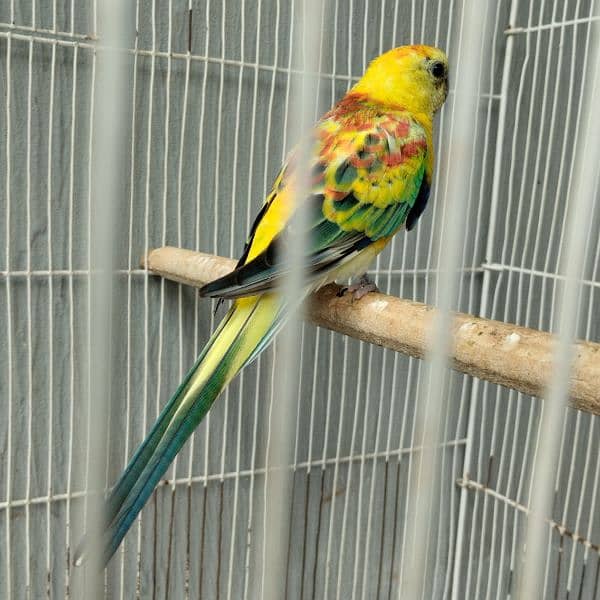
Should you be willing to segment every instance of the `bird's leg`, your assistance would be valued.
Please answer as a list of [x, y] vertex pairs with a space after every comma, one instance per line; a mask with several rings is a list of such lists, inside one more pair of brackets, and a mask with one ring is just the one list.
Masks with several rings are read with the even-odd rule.
[[366, 273], [363, 273], [356, 282], [348, 286], [341, 288], [337, 296], [342, 296], [348, 293], [353, 293], [353, 300], [359, 300], [368, 293], [379, 290], [375, 283], [369, 279]]
[[213, 316], [217, 317], [216, 316], [221, 306], [224, 304], [225, 300], [224, 298], [218, 298], [218, 300], [216, 304], [213, 312]]

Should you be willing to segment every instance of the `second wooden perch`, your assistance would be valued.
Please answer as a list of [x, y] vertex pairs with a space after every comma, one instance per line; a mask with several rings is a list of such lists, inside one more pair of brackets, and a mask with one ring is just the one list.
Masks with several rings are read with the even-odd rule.
[[[453, 345], [450, 358], [452, 367], [458, 371], [538, 397], [544, 395], [552, 372], [555, 338], [549, 333], [456, 312], [453, 323]], [[339, 286], [329, 285], [316, 292], [307, 306], [307, 318], [316, 325], [419, 358], [425, 356], [428, 337], [435, 313], [434, 309], [427, 305], [379, 293], [371, 293], [355, 302], [351, 295], [337, 296]], [[178, 282], [198, 287], [231, 271], [236, 261], [216, 256], [170, 247], [164, 247], [150, 251], [142, 261], [142, 266], [154, 273]], [[575, 346], [570, 385], [570, 404], [575, 408], [600, 415], [600, 344], [580, 340]]]

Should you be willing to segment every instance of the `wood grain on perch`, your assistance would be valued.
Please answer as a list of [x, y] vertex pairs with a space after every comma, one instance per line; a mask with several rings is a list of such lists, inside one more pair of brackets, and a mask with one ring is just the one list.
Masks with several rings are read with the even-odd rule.
[[[450, 359], [455, 370], [532, 395], [543, 396], [551, 376], [555, 337], [550, 333], [464, 314], [455, 313], [453, 323], [453, 343]], [[427, 305], [379, 293], [371, 293], [355, 302], [351, 295], [337, 296], [338, 286], [329, 285], [316, 292], [307, 304], [306, 313], [308, 320], [319, 326], [419, 358], [425, 356], [428, 337], [435, 313], [434, 309]], [[163, 247], [151, 251], [142, 260], [142, 266], [154, 273], [171, 280], [198, 287], [231, 271], [236, 264], [235, 260], [172, 247]], [[600, 343], [578, 341], [575, 346], [570, 385], [570, 404], [575, 408], [600, 415]]]

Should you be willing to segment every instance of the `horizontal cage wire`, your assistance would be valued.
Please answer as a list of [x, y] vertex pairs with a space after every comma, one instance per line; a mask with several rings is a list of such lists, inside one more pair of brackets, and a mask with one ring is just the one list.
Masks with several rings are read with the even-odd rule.
[[[381, 292], [435, 304], [442, 260], [435, 224], [444, 218], [444, 186], [454, 167], [447, 152], [459, 83], [452, 71], [468, 19], [463, 3], [452, 0], [327, 0], [312, 17], [322, 28], [316, 68], [304, 73], [304, 57], [294, 41], [305, 26], [305, 1], [136, 0], [124, 55], [126, 77], [124, 159], [115, 176], [123, 192], [116, 202], [109, 389], [106, 442], [109, 453], [100, 479], [109, 490], [224, 313], [190, 287], [151, 277], [138, 264], [146, 250], [166, 244], [231, 257], [240, 256], [245, 238], [282, 161], [297, 141], [289, 136], [297, 86], [307, 76], [317, 92], [306, 110], [317, 119], [352, 87], [372, 58], [397, 45], [424, 43], [444, 48], [450, 59], [450, 94], [435, 127], [436, 167], [429, 206], [413, 232], [398, 234], [369, 270]], [[0, 400], [5, 417], [0, 423], [0, 590], [4, 597], [82, 597], [86, 579], [70, 563], [84, 527], [90, 409], [91, 247], [97, 64], [103, 44], [96, 0], [63, 3], [34, 0], [7, 0], [0, 5], [0, 225], [6, 239], [1, 253]], [[582, 75], [600, 15], [592, 0], [504, 0], [488, 3], [474, 118], [474, 134], [455, 309], [548, 332], [556, 320], [567, 222], [583, 98], [589, 86]], [[289, 541], [285, 558], [285, 591], [288, 598], [396, 598], [413, 548], [408, 547], [411, 493], [422, 447], [415, 430], [424, 369], [420, 360], [303, 324], [299, 344], [298, 406], [292, 417], [291, 501], [285, 510]], [[233, 380], [177, 458], [108, 567], [103, 580], [107, 597], [259, 598], [265, 582], [267, 449], [281, 363], [271, 348]], [[426, 582], [422, 598], [506, 598], [515, 594], [532, 494], [531, 483], [544, 401], [454, 372], [447, 375], [436, 465], [438, 475], [425, 549]], [[545, 542], [544, 598], [600, 598], [599, 437], [597, 416], [567, 409]], [[589, 216], [576, 337], [600, 341], [599, 202]]]

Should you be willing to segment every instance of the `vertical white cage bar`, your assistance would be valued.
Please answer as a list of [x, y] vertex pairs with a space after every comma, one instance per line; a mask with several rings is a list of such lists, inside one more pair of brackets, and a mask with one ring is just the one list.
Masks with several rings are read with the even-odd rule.
[[[509, 37], [506, 42], [501, 83], [498, 123], [498, 132], [494, 157], [493, 180], [490, 213], [490, 220], [485, 252], [484, 261], [488, 263], [492, 261], [496, 228], [496, 221], [499, 209], [500, 199], [500, 183], [499, 172], [503, 154], [503, 144], [506, 127], [506, 115], [508, 108], [508, 90], [514, 38]], [[460, 580], [463, 576], [462, 571], [464, 567], [463, 558], [466, 543], [465, 532], [467, 515], [468, 493], [467, 488], [462, 488], [460, 498], [460, 504], [457, 529], [456, 550], [452, 581], [453, 598], [457, 600], [460, 596]], [[490, 297], [490, 271], [486, 269], [483, 273], [481, 316], [488, 316], [488, 304]], [[466, 446], [463, 468], [464, 473], [470, 472], [475, 444], [471, 443]], [[476, 411], [470, 409], [467, 433], [467, 439], [474, 440], [476, 429]], [[478, 401], [478, 395], [481, 384], [480, 380], [474, 380], [471, 396], [471, 409]], [[516, 17], [518, 6], [518, 0], [511, 0], [509, 21], [512, 23]], [[495, 24], [496, 31], [500, 25], [497, 18]]]
[[[302, 349], [297, 347], [301, 328], [298, 312], [298, 300], [302, 298], [305, 285], [304, 262], [304, 251], [307, 241], [301, 236], [291, 236], [286, 259], [290, 265], [290, 274], [285, 277], [281, 291], [283, 300], [290, 313], [278, 344], [272, 373], [278, 372], [277, 381], [273, 377], [272, 389], [276, 392], [269, 406], [264, 495], [262, 570], [260, 596], [272, 600], [286, 595], [287, 557], [290, 542], [286, 517], [292, 497], [292, 473], [288, 468], [293, 456], [293, 416], [296, 412], [292, 406], [298, 401], [299, 366], [302, 360]], [[315, 75], [318, 65], [318, 51], [322, 36], [319, 3], [311, 0], [296, 7], [292, 4], [292, 14], [296, 21], [293, 43], [289, 50], [290, 66], [294, 55], [300, 57], [301, 71], [292, 83], [290, 68], [286, 88], [286, 117], [284, 121], [284, 148], [288, 127], [292, 139], [300, 141], [296, 148], [299, 174], [293, 200], [293, 214], [300, 232], [305, 231], [306, 207], [303, 201], [309, 192], [308, 169], [312, 140], [308, 135], [314, 118], [313, 102], [317, 88]], [[288, 107], [288, 93], [292, 99]], [[292, 117], [288, 123], [287, 114]]]
[[464, 2], [462, 8], [455, 72], [460, 85], [455, 88], [450, 125], [450, 145], [445, 158], [452, 167], [447, 170], [439, 220], [436, 225], [438, 239], [430, 245], [439, 255], [439, 279], [435, 296], [439, 310], [431, 337], [428, 359], [420, 374], [422, 379], [419, 400], [424, 409], [417, 411], [415, 437], [422, 449], [411, 482], [409, 522], [410, 531], [405, 543], [411, 549], [399, 588], [398, 597], [418, 598], [427, 595], [426, 572], [428, 568], [428, 549], [434, 505], [434, 495], [439, 489], [435, 482], [439, 477], [439, 467], [435, 449], [441, 438], [442, 416], [444, 412], [444, 396], [447, 391], [447, 367], [450, 338], [451, 309], [457, 294], [458, 283], [456, 274], [461, 263], [461, 252], [464, 235], [464, 216], [469, 195], [469, 180], [475, 157], [472, 141], [475, 137], [475, 123], [472, 116], [477, 110], [483, 44], [485, 40], [488, 2]]
[[90, 534], [87, 538], [87, 563], [84, 574], [84, 589], [87, 596], [102, 597], [104, 585], [98, 574], [102, 551], [97, 533], [102, 522], [101, 514], [103, 498], [99, 491], [105, 489], [106, 427], [110, 394], [112, 312], [114, 245], [118, 241], [114, 233], [121, 193], [117, 177], [117, 171], [121, 154], [126, 76], [126, 55], [122, 50], [126, 45], [127, 12], [119, 2], [104, 2], [101, 7], [100, 20], [105, 47], [94, 62], [97, 70], [96, 77], [92, 77], [92, 96], [95, 100], [94, 109], [89, 112], [93, 122], [90, 156], [90, 201], [88, 217], [89, 257], [88, 308], [89, 312], [88, 413], [86, 477], [86, 529]]
[[[12, 441], [13, 413], [12, 400], [13, 386], [12, 382], [13, 342], [11, 315], [12, 302], [11, 297], [10, 277], [6, 277], [6, 314], [8, 326], [7, 331], [7, 350], [8, 370], [6, 386], [6, 390], [9, 400], [7, 408], [7, 424], [8, 430], [7, 434], [6, 471], [6, 493], [5, 526], [6, 554], [5, 565], [6, 571], [5, 592], [7, 596], [11, 594], [11, 584], [12, 576], [11, 569], [12, 557], [11, 514], [12, 486]], [[11, 109], [12, 41], [9, 34], [6, 41], [6, 99], [5, 103], [6, 109], [6, 168], [5, 183], [6, 205], [6, 226], [5, 267], [8, 273], [11, 267], [10, 229], [11, 225]], [[11, 2], [11, 17], [14, 13], [14, 6]]]
[[576, 336], [581, 303], [581, 284], [586, 256], [587, 239], [590, 232], [589, 215], [593, 213], [598, 177], [597, 168], [600, 163], [600, 123], [596, 117], [594, 99], [598, 97], [600, 80], [600, 56], [597, 30], [590, 24], [592, 33], [588, 56], [583, 71], [585, 75], [584, 106], [581, 115], [582, 132], [574, 159], [575, 170], [571, 189], [573, 196], [567, 217], [566, 233], [561, 245], [563, 259], [561, 271], [565, 278], [557, 300], [557, 330], [560, 335], [554, 358], [554, 374], [542, 411], [538, 443], [536, 447], [530, 513], [527, 523], [527, 532], [520, 593], [520, 598], [531, 598], [538, 594], [543, 582], [544, 540], [548, 538], [548, 528], [544, 519], [551, 514], [559, 448], [556, 442], [563, 427], [569, 388], [569, 378], [573, 355], [572, 345]]

